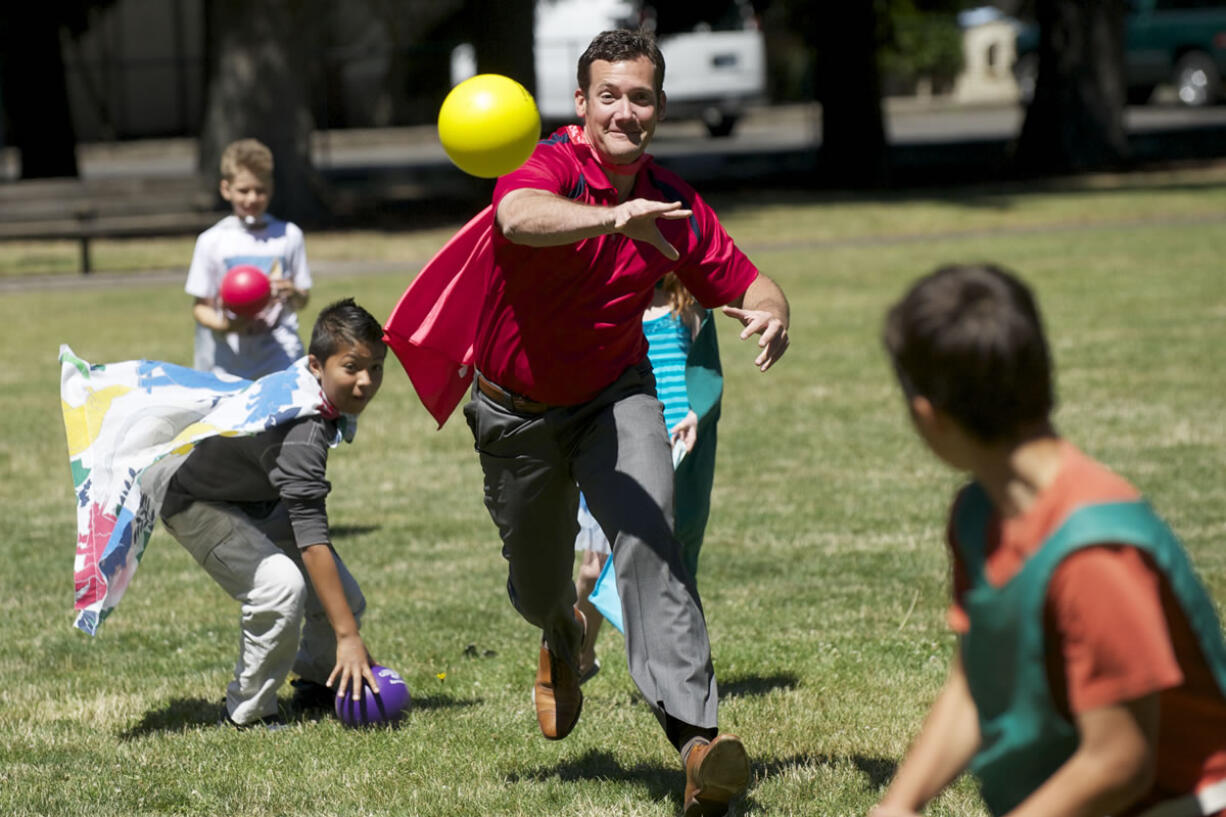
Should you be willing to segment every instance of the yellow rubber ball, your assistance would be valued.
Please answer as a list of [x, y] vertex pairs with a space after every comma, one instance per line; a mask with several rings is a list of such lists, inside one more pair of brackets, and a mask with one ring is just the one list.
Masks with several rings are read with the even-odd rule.
[[443, 101], [438, 117], [438, 132], [440, 141], [451, 161], [464, 172], [480, 178], [494, 178], [514, 171], [527, 160], [540, 138], [541, 120], [535, 101], [530, 93], [518, 82], [500, 74], [479, 74], [456, 85]]

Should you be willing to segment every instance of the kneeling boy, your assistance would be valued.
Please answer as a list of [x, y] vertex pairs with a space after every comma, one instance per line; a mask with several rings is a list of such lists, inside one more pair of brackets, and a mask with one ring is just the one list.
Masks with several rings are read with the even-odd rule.
[[1057, 435], [1050, 422], [1053, 394], [1049, 352], [1032, 294], [1019, 280], [995, 266], [947, 266], [920, 280], [888, 314], [884, 338], [917, 431], [937, 457], [975, 478], [955, 499], [948, 530], [955, 577], [951, 623], [961, 638], [949, 678], [882, 801], [871, 811], [872, 817], [911, 817], [968, 766], [977, 776], [992, 814], [1191, 817], [1226, 814], [1226, 651], [1212, 601], [1197, 578], [1181, 545], [1131, 485]]
[[227, 688], [225, 719], [236, 726], [279, 723], [277, 691], [292, 668], [302, 679], [298, 697], [318, 706], [334, 684], [338, 696], [350, 689], [357, 700], [364, 679], [377, 692], [369, 654], [357, 628], [366, 603], [358, 585], [330, 545], [325, 500], [331, 486], [325, 476], [329, 448], [344, 417], [361, 413], [380, 388], [386, 351], [379, 321], [348, 298], [321, 311], [310, 340], [308, 363], [326, 398], [324, 412], [275, 426], [252, 436], [214, 437], [201, 442], [171, 478], [160, 514], [168, 530], [225, 591], [241, 603], [240, 648], [234, 678]]

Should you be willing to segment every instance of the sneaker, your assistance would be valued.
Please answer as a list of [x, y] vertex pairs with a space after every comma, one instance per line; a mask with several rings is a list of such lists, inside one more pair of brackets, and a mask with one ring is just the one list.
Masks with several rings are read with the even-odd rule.
[[739, 737], [729, 734], [723, 734], [708, 742], [695, 745], [685, 760], [686, 782], [683, 813], [684, 817], [718, 817], [727, 813], [730, 802], [744, 792], [748, 786], [750, 768], [747, 753]]
[[335, 694], [332, 689], [322, 684], [303, 678], [296, 678], [291, 681], [293, 692], [290, 702], [291, 711], [299, 713], [308, 713], [326, 711], [333, 711], [335, 707]]
[[238, 723], [231, 718], [228, 712], [225, 712], [219, 721], [217, 726], [227, 726], [239, 731], [244, 731], [261, 728], [271, 732], [278, 731], [289, 727], [279, 714], [266, 716], [250, 723]]
[[[559, 740], [566, 737], [573, 729], [577, 722], [581, 711], [583, 699], [579, 678], [569, 665], [557, 658], [542, 638], [538, 659], [538, 668], [533, 689], [533, 700], [541, 732], [548, 740]], [[574, 614], [581, 627], [586, 628], [586, 623], [582, 613], [575, 609]]]

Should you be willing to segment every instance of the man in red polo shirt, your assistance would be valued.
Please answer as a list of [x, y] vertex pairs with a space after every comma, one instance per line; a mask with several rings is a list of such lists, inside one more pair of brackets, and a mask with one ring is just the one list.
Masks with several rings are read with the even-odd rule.
[[613, 30], [597, 36], [580, 59], [575, 104], [584, 126], [567, 126], [540, 143], [526, 165], [499, 180], [494, 191], [493, 262], [474, 347], [477, 374], [470, 403], [464, 408], [485, 473], [485, 503], [500, 532], [509, 566], [508, 590], [519, 613], [544, 632], [533, 696], [542, 732], [550, 739], [564, 738], [577, 722], [582, 702], [576, 663], [584, 629], [571, 576], [579, 490], [611, 541], [623, 606], [629, 671], [681, 756], [688, 777], [683, 804], [686, 816], [722, 814], [748, 784], [749, 762], [739, 737], [717, 733], [717, 694], [702, 606], [673, 534], [673, 465], [640, 320], [657, 281], [673, 270], [699, 301], [742, 322], [742, 340], [760, 334], [756, 365], [765, 372], [787, 349], [788, 303], [779, 286], [758, 271], [730, 239], [709, 206], [678, 176], [653, 164], [645, 152], [664, 107], [664, 60], [649, 35]]

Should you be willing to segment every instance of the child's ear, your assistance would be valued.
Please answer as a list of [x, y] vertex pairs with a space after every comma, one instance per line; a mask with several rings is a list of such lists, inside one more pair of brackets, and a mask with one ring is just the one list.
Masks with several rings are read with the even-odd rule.
[[315, 375], [317, 379], [322, 379], [324, 368], [323, 363], [321, 363], [315, 355], [312, 354], [308, 356], [308, 369]]
[[927, 398], [921, 395], [916, 395], [909, 398], [909, 408], [914, 421], [921, 431], [926, 432], [940, 426], [942, 421], [940, 413]]

